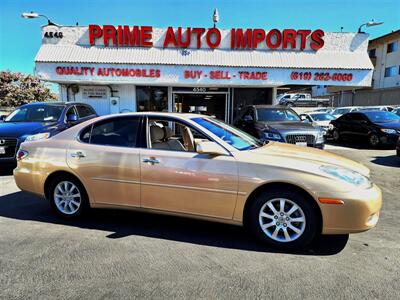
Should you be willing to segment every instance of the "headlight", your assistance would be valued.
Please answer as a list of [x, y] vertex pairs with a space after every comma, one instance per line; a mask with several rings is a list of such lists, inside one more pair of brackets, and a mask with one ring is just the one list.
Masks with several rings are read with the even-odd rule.
[[334, 128], [333, 124], [329, 124], [329, 128], [328, 126], [329, 130], [333, 130]]
[[369, 188], [372, 186], [372, 182], [365, 176], [355, 171], [339, 167], [333, 166], [328, 166], [324, 165], [326, 166], [321, 166], [320, 169], [324, 172], [334, 177], [353, 185], [364, 188]]
[[383, 132], [389, 134], [396, 134], [396, 130], [394, 129], [379, 129]]
[[264, 132], [264, 137], [267, 139], [277, 140], [281, 140], [282, 139], [280, 134], [278, 133]]
[[44, 139], [48, 139], [50, 136], [50, 132], [46, 132], [44, 133], [40, 133], [32, 135], [27, 136], [25, 140], [26, 141], [35, 141]]
[[325, 130], [324, 132], [324, 130], [320, 130], [319, 132], [318, 130], [317, 136], [316, 138], [318, 142], [322, 141], [323, 143], [324, 139]]

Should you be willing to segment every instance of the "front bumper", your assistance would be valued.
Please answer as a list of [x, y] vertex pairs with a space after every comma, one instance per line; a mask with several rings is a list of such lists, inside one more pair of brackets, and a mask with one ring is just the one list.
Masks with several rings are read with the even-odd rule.
[[381, 135], [380, 138], [381, 143], [385, 145], [396, 145], [398, 140], [399, 140], [400, 136], [399, 134], [383, 134], [385, 135]]
[[369, 189], [358, 189], [349, 193], [345, 193], [336, 195], [337, 199], [343, 200], [344, 204], [343, 205], [323, 204], [319, 203], [322, 214], [323, 224], [322, 234], [344, 234], [360, 232], [368, 230], [374, 227], [377, 223], [379, 218], [379, 214], [382, 204], [382, 196], [381, 191], [378, 186], [374, 185]]

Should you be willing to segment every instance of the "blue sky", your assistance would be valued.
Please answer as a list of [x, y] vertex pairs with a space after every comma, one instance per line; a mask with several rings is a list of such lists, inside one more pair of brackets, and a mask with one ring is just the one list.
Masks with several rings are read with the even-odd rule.
[[218, 8], [220, 15], [219, 28], [239, 27], [248, 28], [262, 28], [267, 29], [274, 28], [315, 29], [320, 28], [326, 31], [339, 31], [342, 25], [345, 31], [355, 32], [359, 25], [373, 19], [386, 22], [382, 25], [365, 29], [373, 38], [400, 28], [400, 0], [316, 0], [239, 1], [179, 0], [181, 1], [143, 0], [139, 1], [117, 0], [78, 1], [74, 0], [39, 0], [35, 1], [19, 0], [0, 0], [0, 70], [6, 69], [32, 74], [34, 66], [34, 58], [40, 45], [40, 26], [46, 23], [44, 19], [33, 19], [27, 20], [20, 17], [21, 13], [33, 11], [47, 15], [56, 23], [64, 25], [73, 25], [77, 22], [81, 25], [86, 25], [90, 23], [98, 24], [151, 25], [155, 27], [178, 26], [207, 27], [212, 25], [211, 18], [214, 7]]

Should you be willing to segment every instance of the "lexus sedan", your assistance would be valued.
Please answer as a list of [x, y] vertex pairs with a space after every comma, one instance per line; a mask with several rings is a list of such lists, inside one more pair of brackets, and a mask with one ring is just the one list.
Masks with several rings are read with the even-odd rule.
[[150, 112], [103, 116], [84, 122], [45, 140], [23, 142], [18, 153], [18, 165], [14, 172], [15, 181], [21, 190], [31, 192], [48, 199], [55, 212], [66, 218], [78, 217], [90, 208], [120, 208], [176, 215], [247, 226], [259, 240], [279, 247], [296, 248], [303, 247], [320, 234], [346, 234], [365, 231], [377, 225], [382, 200], [380, 189], [370, 181], [368, 168], [355, 162], [321, 150], [274, 142], [263, 143], [251, 136], [214, 118], [193, 114], [155, 113]]
[[367, 141], [371, 147], [376, 147], [380, 145], [395, 145], [400, 135], [400, 116], [390, 112], [384, 111], [362, 111], [356, 112], [348, 113], [335, 120], [332, 120], [331, 123], [333, 126], [332, 136], [335, 141], [339, 141], [343, 138], [349, 138], [353, 140]]
[[88, 104], [73, 102], [36, 102], [23, 105], [14, 110], [11, 114], [0, 118], [0, 166], [16, 166], [16, 153], [21, 142], [28, 140], [45, 139], [81, 122], [88, 120], [97, 116], [95, 110]]
[[325, 140], [324, 137], [324, 130], [320, 127], [307, 122], [303, 122], [300, 117], [295, 111], [290, 108], [281, 106], [259, 105], [254, 105], [245, 107], [239, 117], [235, 120], [234, 125], [244, 131], [263, 141], [268, 140], [283, 142], [304, 146], [313, 147], [323, 149]]

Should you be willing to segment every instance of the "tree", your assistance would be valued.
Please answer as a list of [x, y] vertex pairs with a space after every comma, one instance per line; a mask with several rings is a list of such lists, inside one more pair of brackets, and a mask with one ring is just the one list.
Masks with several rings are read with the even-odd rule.
[[51, 101], [57, 99], [57, 96], [53, 93], [50, 90], [38, 77], [31, 75], [26, 75], [21, 73], [17, 73], [8, 71], [0, 71], [0, 107], [16, 107], [27, 103], [39, 101]]

